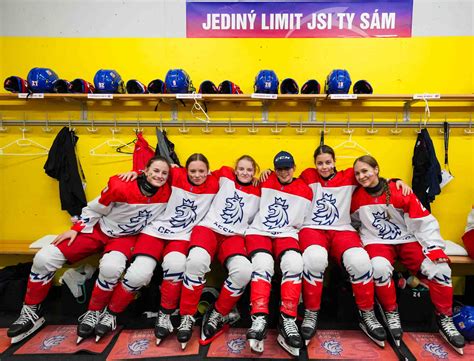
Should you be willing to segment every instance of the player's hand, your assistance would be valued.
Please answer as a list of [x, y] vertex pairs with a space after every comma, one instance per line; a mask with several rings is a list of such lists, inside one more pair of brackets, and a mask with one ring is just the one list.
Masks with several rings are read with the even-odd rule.
[[396, 186], [397, 190], [402, 190], [402, 194], [405, 196], [412, 194], [413, 192], [412, 188], [405, 183], [405, 182], [401, 180], [397, 180], [396, 182]]
[[271, 169], [267, 169], [263, 171], [260, 175], [260, 182], [262, 182], [266, 181], [272, 172], [272, 170]]
[[57, 236], [52, 243], [54, 245], [58, 245], [64, 241], [69, 239], [68, 246], [70, 246], [74, 241], [78, 234], [78, 232], [74, 230], [69, 230]]
[[131, 171], [127, 172], [118, 174], [119, 179], [125, 182], [128, 182], [136, 180], [138, 176], [138, 173], [134, 171]]

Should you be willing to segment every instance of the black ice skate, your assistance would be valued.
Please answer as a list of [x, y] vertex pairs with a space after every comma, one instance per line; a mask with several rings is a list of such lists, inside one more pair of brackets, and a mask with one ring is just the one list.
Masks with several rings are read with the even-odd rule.
[[386, 333], [384, 329], [377, 319], [375, 315], [374, 310], [364, 311], [359, 310], [359, 326], [367, 335], [371, 339], [380, 347], [385, 347]]
[[269, 315], [258, 313], [251, 316], [252, 322], [251, 328], [247, 332], [246, 337], [249, 342], [251, 350], [258, 353], [262, 353], [264, 350], [264, 340], [266, 336], [268, 323], [267, 319]]
[[7, 336], [11, 338], [11, 344], [17, 343], [24, 339], [33, 333], [41, 327], [45, 323], [45, 319], [42, 316], [42, 308], [40, 304], [36, 305], [23, 305], [20, 314], [19, 318], [11, 325], [7, 332]]
[[317, 330], [317, 326], [318, 312], [320, 311], [314, 311], [306, 309], [305, 312], [303, 321], [301, 327], [301, 335], [304, 340], [305, 340], [305, 344], [308, 345], [310, 341], [315, 334]]
[[101, 313], [100, 319], [98, 323], [95, 328], [96, 342], [98, 342], [101, 338], [105, 336], [109, 333], [115, 330], [117, 326], [116, 319], [116, 315], [112, 313], [106, 308], [102, 314]]
[[463, 348], [465, 345], [465, 341], [463, 336], [459, 333], [454, 324], [451, 316], [441, 315], [441, 314], [436, 316], [439, 329], [439, 331], [442, 336], [450, 345], [457, 352], [462, 355], [463, 353]]
[[192, 335], [193, 329], [193, 327], [195, 323], [195, 319], [193, 316], [189, 315], [183, 315], [185, 316], [181, 316], [181, 322], [178, 328], [176, 329], [178, 330], [177, 335], [178, 340], [181, 344], [182, 349], [184, 350]]
[[171, 315], [172, 314], [163, 312], [164, 311], [160, 309], [158, 313], [157, 318], [155, 325], [156, 346], [157, 345], [158, 346], [161, 342], [164, 339], [172, 333], [174, 328], [171, 322]]
[[77, 335], [78, 337], [76, 343], [78, 344], [84, 339], [88, 338], [94, 334], [95, 328], [99, 321], [100, 315], [100, 311], [93, 311], [89, 310], [78, 318], [79, 323], [77, 327]]
[[402, 336], [403, 332], [401, 325], [400, 317], [398, 312], [398, 308], [393, 311], [383, 311], [384, 313], [388, 328], [389, 328], [392, 334], [396, 344], [399, 346], [401, 345]]
[[224, 316], [215, 309], [214, 306], [211, 306], [204, 315], [202, 323], [201, 334], [201, 338], [200, 343], [204, 345], [210, 343], [214, 339], [224, 332], [228, 328], [227, 321], [227, 317]]
[[296, 318], [286, 315], [282, 313], [280, 316], [278, 326], [278, 336], [277, 340], [280, 345], [283, 348], [293, 356], [298, 357], [301, 346], [302, 347], [303, 343], [296, 324]]

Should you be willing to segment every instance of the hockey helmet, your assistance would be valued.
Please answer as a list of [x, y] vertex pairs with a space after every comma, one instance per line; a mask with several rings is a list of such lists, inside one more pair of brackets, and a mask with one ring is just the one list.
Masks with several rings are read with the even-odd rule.
[[58, 79], [58, 75], [52, 70], [48, 68], [39, 68], [37, 67], [30, 70], [27, 77], [27, 80], [30, 90], [35, 93], [49, 93], [53, 91], [54, 82]]
[[95, 88], [98, 93], [125, 93], [124, 83], [119, 73], [114, 70], [106, 69], [101, 69], [97, 71], [94, 77], [94, 84]]
[[218, 89], [212, 81], [206, 80], [202, 82], [199, 87], [198, 93], [205, 94], [214, 94], [218, 93]]
[[70, 88], [71, 93], [85, 93], [85, 94], [89, 93], [93, 93], [96, 91], [95, 90], [94, 86], [90, 83], [82, 79], [79, 78], [75, 79], [71, 82], [71, 90]]
[[371, 85], [368, 81], [364, 80], [360, 80], [356, 82], [353, 87], [353, 93], [356, 94], [371, 94], [373, 93], [373, 89]]
[[352, 83], [348, 71], [343, 69], [336, 69], [331, 71], [326, 80], [325, 87], [325, 92], [328, 94], [348, 94], [350, 87]]
[[152, 80], [148, 85], [148, 89], [149, 93], [158, 94], [166, 93], [165, 92], [165, 86], [164, 82], [160, 79], [154, 79], [156, 80]]
[[187, 72], [182, 69], [170, 69], [167, 73], [165, 79], [165, 89], [166, 93], [191, 93], [195, 90], [192, 84], [190, 77]]
[[71, 83], [68, 81], [64, 79], [59, 79], [55, 81], [53, 85], [53, 92], [56, 93], [69, 93], [71, 88]]
[[453, 321], [456, 327], [459, 331], [467, 340], [472, 341], [474, 340], [474, 306], [463, 306], [460, 310], [453, 315]]
[[11, 76], [7, 78], [6, 78], [4, 82], [4, 89], [13, 93], [25, 93], [29, 92], [28, 85], [27, 81], [17, 76]]
[[257, 93], [277, 94], [278, 92], [279, 81], [277, 76], [273, 70], [260, 70], [255, 79], [254, 87], [254, 91]]
[[294, 79], [290, 78], [287, 78], [283, 80], [280, 86], [280, 93], [283, 94], [298, 94], [299, 90], [299, 87], [297, 83]]
[[127, 82], [126, 87], [127, 93], [132, 94], [147, 94], [148, 92], [148, 90], [146, 86], [138, 80], [132, 79]]
[[239, 86], [232, 82], [228, 80], [225, 80], [219, 84], [218, 91], [221, 94], [242, 94], [242, 92]]
[[301, 94], [319, 94], [320, 92], [320, 85], [318, 81], [314, 79], [311, 79], [304, 83], [304, 84], [301, 89]]

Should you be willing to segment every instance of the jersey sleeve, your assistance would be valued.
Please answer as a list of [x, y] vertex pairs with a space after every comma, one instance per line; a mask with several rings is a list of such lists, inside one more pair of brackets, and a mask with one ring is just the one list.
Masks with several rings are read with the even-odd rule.
[[101, 195], [88, 203], [86, 207], [83, 208], [81, 215], [81, 219], [73, 225], [72, 229], [82, 233], [92, 233], [94, 225], [96, 225], [100, 218], [109, 214], [114, 206], [115, 202], [124, 200], [121, 184], [122, 182], [116, 177], [109, 178], [108, 186], [102, 190]]
[[467, 224], [465, 230], [465, 232], [467, 232], [474, 229], [474, 207], [470, 212], [467, 219]]

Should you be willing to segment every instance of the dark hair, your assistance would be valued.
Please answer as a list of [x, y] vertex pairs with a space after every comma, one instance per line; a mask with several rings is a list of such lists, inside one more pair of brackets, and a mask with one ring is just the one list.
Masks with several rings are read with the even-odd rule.
[[201, 161], [205, 163], [208, 170], [210, 169], [209, 162], [208, 160], [203, 154], [199, 153], [194, 153], [187, 159], [185, 167], [188, 168], [191, 162], [196, 161]]
[[335, 162], [336, 159], [335, 154], [335, 153], [333, 149], [330, 146], [326, 145], [319, 145], [314, 152], [313, 157], [314, 160], [316, 160], [317, 156], [323, 154], [330, 154]]
[[[370, 155], [365, 155], [358, 157], [354, 162], [353, 167], [358, 162], [362, 162], [367, 164], [373, 168], [377, 168], [380, 170], [379, 164], [378, 163], [376, 159]], [[384, 194], [385, 192], [386, 198], [386, 205], [389, 207], [391, 194], [388, 183], [384, 178], [379, 177], [379, 180], [382, 184]]]
[[164, 157], [160, 155], [156, 155], [149, 159], [148, 161], [145, 167], [145, 168], [149, 168], [155, 161], [160, 161], [164, 162], [169, 166], [167, 167], [171, 168], [171, 165], [169, 161]]
[[260, 171], [259, 165], [257, 163], [251, 156], [247, 155], [243, 155], [236, 160], [234, 169], [237, 168], [238, 163], [242, 160], [247, 160], [252, 163], [252, 165], [255, 171], [255, 174], [258, 174]]

